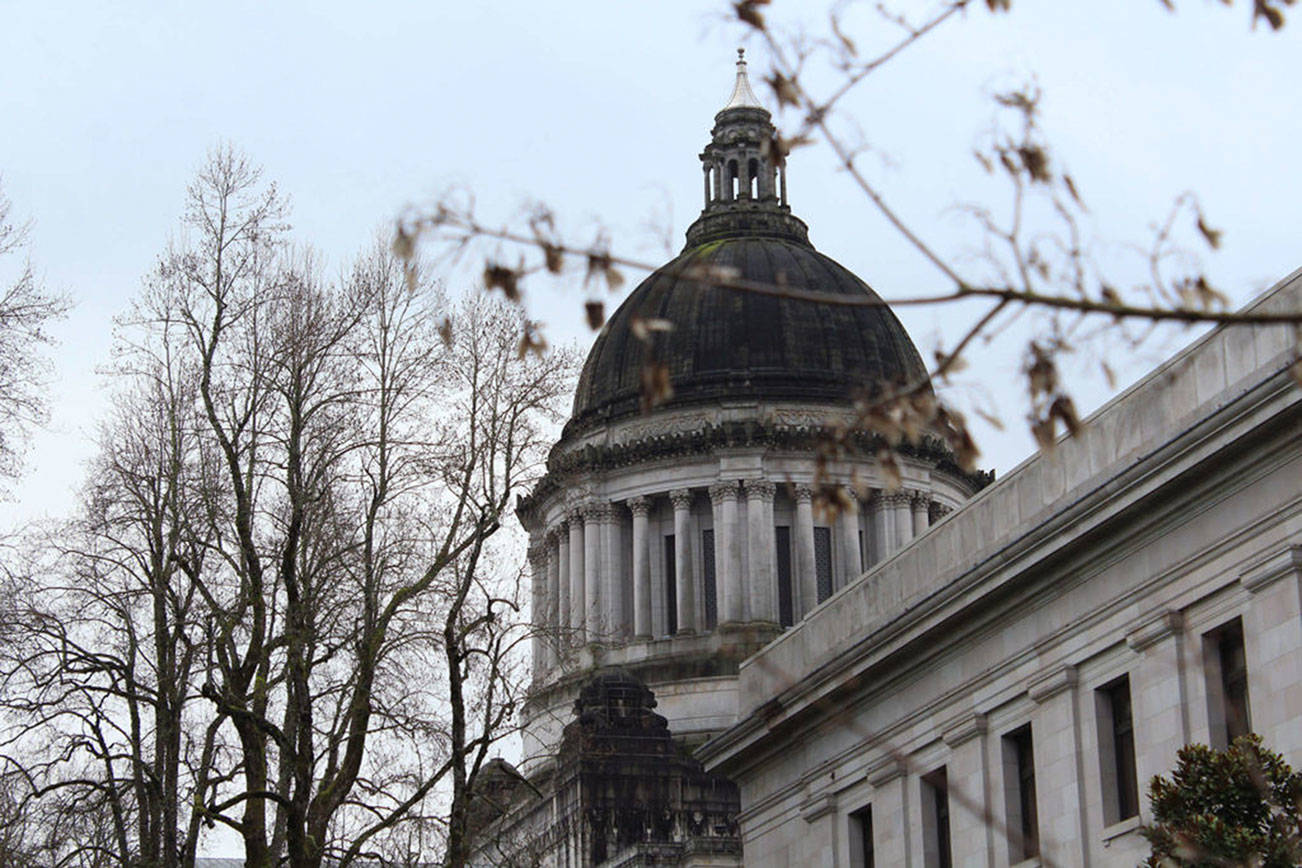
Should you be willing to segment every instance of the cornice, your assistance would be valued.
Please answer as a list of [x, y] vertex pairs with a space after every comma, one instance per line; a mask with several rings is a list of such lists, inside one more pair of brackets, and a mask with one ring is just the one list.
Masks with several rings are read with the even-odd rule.
[[[547, 462], [547, 474], [530, 493], [521, 496], [517, 502], [517, 513], [530, 514], [551, 495], [567, 487], [570, 481], [658, 460], [715, 454], [724, 449], [757, 448], [814, 452], [822, 440], [833, 432], [829, 426], [775, 423], [755, 420], [712, 423], [702, 418], [694, 428], [652, 432], [620, 443], [590, 443], [577, 447], [561, 441], [552, 450]], [[918, 444], [901, 444], [895, 448], [901, 454], [933, 464], [935, 470], [958, 481], [975, 493], [995, 480], [992, 471], [965, 472], [958, 468], [947, 445], [937, 436], [926, 434]], [[871, 456], [887, 444], [879, 435], [858, 431], [850, 440], [863, 456]], [[665, 424], [694, 425], [691, 419], [667, 420]], [[810, 408], [811, 418], [818, 416], [820, 408]], [[842, 413], [841, 407], [826, 411]]]

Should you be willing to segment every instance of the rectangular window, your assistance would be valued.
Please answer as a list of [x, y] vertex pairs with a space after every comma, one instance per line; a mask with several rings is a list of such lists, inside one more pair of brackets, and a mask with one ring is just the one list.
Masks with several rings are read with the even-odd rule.
[[814, 545], [817, 597], [817, 601], [821, 603], [830, 597], [832, 592], [831, 530], [827, 527], [814, 527]]
[[705, 622], [707, 629], [713, 629], [717, 626], [718, 620], [717, 589], [715, 557], [714, 534], [713, 529], [702, 530], [702, 551]]
[[1246, 658], [1241, 620], [1237, 619], [1205, 635], [1203, 641], [1212, 747], [1225, 748], [1236, 738], [1251, 732]]
[[778, 602], [780, 626], [787, 627], [794, 625], [791, 547], [791, 529], [786, 526], [775, 527]]
[[950, 818], [946, 767], [942, 767], [922, 777], [922, 816], [923, 822], [924, 864], [927, 868], [952, 868], [952, 856], [950, 840]]
[[1124, 676], [1095, 691], [1097, 727], [1099, 742], [1100, 775], [1103, 787], [1105, 824], [1110, 825], [1137, 815], [1139, 804], [1131, 698], [1128, 677]]
[[850, 826], [850, 862], [851, 868], [875, 868], [872, 815], [871, 805], [865, 807], [849, 814]]
[[1010, 848], [1010, 856], [1015, 862], [1039, 855], [1038, 838], [1038, 816], [1032, 734], [1031, 726], [1028, 724], [1002, 737], [1002, 741], [1007, 830]]
[[665, 587], [667, 635], [675, 635], [678, 629], [677, 620], [676, 556], [675, 547], [675, 538], [673, 534], [664, 536], [665, 566]]

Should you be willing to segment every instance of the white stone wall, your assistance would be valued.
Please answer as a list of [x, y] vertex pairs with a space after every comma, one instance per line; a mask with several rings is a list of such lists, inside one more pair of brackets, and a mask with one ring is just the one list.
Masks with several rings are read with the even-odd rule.
[[[1016, 861], [1009, 844], [1011, 774], [1001, 739], [1022, 725], [1031, 724], [1042, 859], [1056, 865], [1135, 865], [1148, 850], [1136, 827], [1148, 817], [1147, 780], [1172, 769], [1179, 745], [1209, 739], [1214, 711], [1204, 637], [1238, 617], [1243, 627], [1253, 728], [1297, 767], [1302, 766], [1302, 436], [1302, 393], [1285, 373], [1293, 351], [1283, 326], [1213, 332], [1095, 415], [1085, 435], [1027, 463], [829, 601], [742, 666], [740, 683], [741, 722], [699, 751], [708, 767], [731, 774], [741, 787], [746, 865], [851, 865], [851, 814], [871, 804], [878, 865], [928, 865], [923, 776], [944, 765], [950, 788], [951, 842], [955, 865], [1008, 865]], [[1130, 683], [1140, 817], [1111, 824], [1104, 811], [1110, 776], [1097, 692], [1125, 675]], [[1302, 304], [1296, 274], [1262, 303], [1262, 310]]]

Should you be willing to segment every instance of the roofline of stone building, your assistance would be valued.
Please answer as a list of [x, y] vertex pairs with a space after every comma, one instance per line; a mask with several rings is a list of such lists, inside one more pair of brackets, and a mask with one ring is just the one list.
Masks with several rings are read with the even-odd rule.
[[[762, 753], [774, 733], [810, 723], [829, 708], [842, 708], [909, 648], [945, 640], [966, 613], [981, 611], [993, 599], [1006, 599], [1100, 535], [1124, 533], [1157, 500], [1179, 496], [1212, 468], [1243, 457], [1269, 439], [1289, 436], [1302, 422], [1302, 391], [1287, 370], [1295, 360], [1292, 335], [1287, 325], [1219, 326], [1091, 414], [1078, 437], [1060, 440], [1053, 453], [1032, 456], [895, 554], [829, 598], [799, 623], [742, 664], [740, 674], [740, 722], [697, 750], [705, 765], [732, 774]], [[1244, 311], [1280, 311], [1302, 309], [1302, 272], [1300, 268], [1245, 307]]]

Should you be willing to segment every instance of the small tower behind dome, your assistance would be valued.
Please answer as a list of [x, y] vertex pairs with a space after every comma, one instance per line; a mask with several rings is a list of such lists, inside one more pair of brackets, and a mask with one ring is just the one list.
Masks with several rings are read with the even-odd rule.
[[807, 230], [803, 223], [791, 216], [787, 201], [786, 168], [777, 146], [777, 137], [770, 113], [759, 100], [749, 82], [743, 48], [738, 50], [737, 73], [733, 91], [726, 105], [716, 114], [710, 142], [700, 155], [704, 174], [704, 211], [687, 233], [688, 246], [737, 234], [741, 231], [807, 242]]

